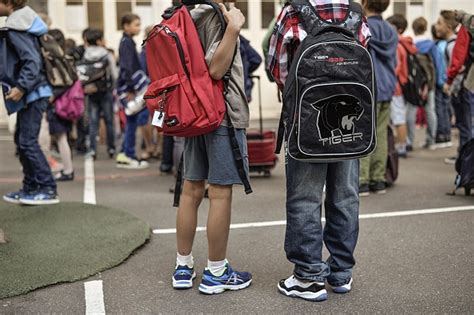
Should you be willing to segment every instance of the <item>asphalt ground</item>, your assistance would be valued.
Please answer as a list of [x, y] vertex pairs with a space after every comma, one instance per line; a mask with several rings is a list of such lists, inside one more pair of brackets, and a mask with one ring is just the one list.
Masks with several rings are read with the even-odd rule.
[[[252, 272], [254, 279], [251, 287], [243, 291], [226, 293], [210, 297], [199, 294], [197, 287], [187, 291], [174, 291], [170, 285], [176, 251], [174, 234], [154, 235], [148, 244], [136, 252], [123, 264], [89, 279], [69, 284], [54, 285], [22, 296], [0, 300], [0, 314], [22, 314], [26, 313], [47, 314], [85, 314], [84, 281], [103, 280], [105, 311], [111, 314], [206, 313], [391, 313], [450, 313], [463, 314], [474, 313], [474, 229], [474, 211], [454, 212], [364, 219], [360, 221], [360, 234], [356, 254], [357, 264], [354, 270], [353, 291], [346, 295], [329, 294], [327, 302], [315, 303], [284, 297], [277, 292], [276, 283], [291, 274], [292, 266], [286, 259], [283, 247], [285, 227], [281, 225], [231, 230], [228, 252], [228, 258], [234, 268]], [[443, 163], [444, 158], [455, 154], [455, 148], [432, 151], [418, 149], [408, 158], [400, 161], [400, 176], [395, 186], [385, 195], [373, 195], [361, 199], [360, 214], [368, 214], [474, 205], [474, 197], [465, 197], [461, 191], [456, 197], [445, 194], [453, 189], [454, 167]], [[102, 147], [95, 165], [95, 185], [97, 204], [124, 209], [147, 222], [152, 229], [175, 228], [175, 214], [169, 189], [174, 183], [174, 177], [159, 174], [159, 161], [152, 161], [149, 170], [134, 171], [117, 169]], [[241, 187], [234, 187], [233, 224], [285, 220], [285, 193], [284, 160], [282, 156], [270, 178], [252, 176], [253, 194], [246, 196]], [[20, 188], [21, 180], [20, 164], [14, 156], [14, 147], [5, 129], [0, 131], [0, 194]], [[74, 163], [77, 180], [59, 184], [60, 199], [64, 201], [82, 201], [84, 188], [84, 157], [75, 155]], [[205, 267], [207, 256], [205, 232], [198, 232], [193, 250], [197, 272]], [[200, 209], [199, 226], [205, 226], [208, 203], [205, 199]], [[276, 127], [275, 121], [265, 121], [267, 127]], [[419, 131], [418, 139], [424, 138]]]

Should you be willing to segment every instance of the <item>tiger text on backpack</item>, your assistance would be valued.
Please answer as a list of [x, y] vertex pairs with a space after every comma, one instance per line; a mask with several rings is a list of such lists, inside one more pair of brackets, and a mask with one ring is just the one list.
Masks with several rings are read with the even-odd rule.
[[363, 12], [360, 5], [351, 1], [346, 19], [340, 24], [333, 24], [321, 18], [308, 0], [295, 0], [290, 3], [298, 13], [308, 35], [303, 41], [294, 56], [283, 92], [283, 108], [280, 121], [277, 149], [278, 154], [285, 138], [287, 154], [294, 159], [309, 162], [331, 162], [362, 157], [371, 153], [376, 147], [376, 117], [374, 93], [374, 73], [371, 55], [357, 39], [357, 35], [363, 22]]

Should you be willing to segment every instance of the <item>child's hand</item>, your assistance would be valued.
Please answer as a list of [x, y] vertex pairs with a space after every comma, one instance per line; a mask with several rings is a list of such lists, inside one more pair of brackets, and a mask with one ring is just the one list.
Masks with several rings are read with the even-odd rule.
[[10, 101], [16, 102], [20, 101], [23, 96], [24, 96], [24, 92], [18, 88], [16, 87], [15, 87], [11, 89], [10, 93], [7, 94], [5, 99], [8, 100], [12, 100]]
[[239, 32], [243, 26], [245, 22], [245, 18], [241, 11], [237, 8], [234, 7], [229, 10], [221, 3], [219, 6], [228, 24], [227, 27], [229, 27], [234, 30]]

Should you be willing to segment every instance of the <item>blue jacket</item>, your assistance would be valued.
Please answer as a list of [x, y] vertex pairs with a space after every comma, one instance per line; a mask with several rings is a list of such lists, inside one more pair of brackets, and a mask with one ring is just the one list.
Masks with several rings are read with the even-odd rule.
[[442, 87], [447, 80], [447, 61], [445, 57], [445, 53], [447, 48], [447, 41], [445, 40], [440, 40], [436, 42], [436, 45], [439, 53], [441, 57], [439, 68], [435, 69], [440, 73], [439, 81], [437, 83], [438, 87]]
[[135, 92], [134, 86], [134, 82], [132, 77], [137, 71], [142, 70], [138, 53], [136, 49], [136, 45], [132, 38], [128, 34], [124, 33], [120, 43], [119, 50], [119, 63], [120, 71], [118, 80], [117, 84], [118, 88], [124, 91], [131, 92]]
[[436, 82], [437, 86], [442, 86], [446, 79], [446, 71], [442, 55], [435, 42], [429, 39], [425, 39], [420, 41], [414, 42], [417, 48], [419, 53], [429, 55], [432, 59], [436, 74]]
[[49, 98], [52, 94], [52, 90], [47, 81], [44, 71], [44, 67], [39, 45], [38, 36], [45, 34], [48, 30], [46, 25], [34, 11], [27, 6], [13, 12], [7, 19], [0, 42], [0, 80], [4, 90], [16, 87], [24, 91], [25, 95], [19, 102], [5, 101], [7, 109], [9, 114], [19, 111], [28, 104], [42, 98]]
[[395, 30], [380, 16], [372, 16], [368, 18], [369, 27], [371, 34], [371, 38], [368, 45], [369, 51], [373, 59], [377, 89], [377, 93], [376, 98], [377, 102], [391, 101], [396, 87], [396, 78], [395, 71], [397, 58], [396, 54], [398, 42], [398, 36]]

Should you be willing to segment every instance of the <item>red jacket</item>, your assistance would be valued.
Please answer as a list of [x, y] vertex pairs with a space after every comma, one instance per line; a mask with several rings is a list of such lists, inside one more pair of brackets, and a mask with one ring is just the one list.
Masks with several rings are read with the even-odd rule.
[[461, 69], [465, 63], [468, 53], [470, 41], [470, 36], [468, 32], [463, 25], [459, 30], [453, 51], [450, 64], [447, 71], [447, 83], [451, 85], [456, 76], [460, 73]]
[[395, 73], [397, 77], [397, 83], [396, 88], [394, 94], [396, 96], [402, 96], [402, 90], [400, 84], [405, 84], [408, 80], [407, 50], [411, 54], [417, 54], [417, 49], [413, 42], [412, 38], [399, 35], [399, 41], [397, 49], [397, 65], [395, 69]]

